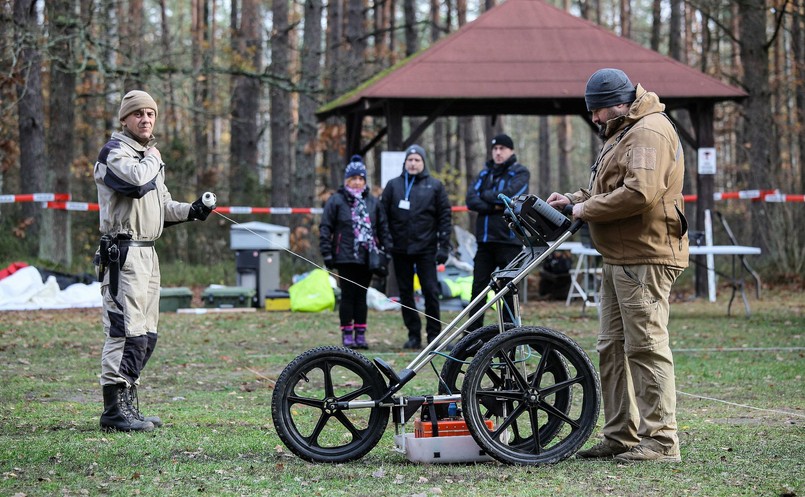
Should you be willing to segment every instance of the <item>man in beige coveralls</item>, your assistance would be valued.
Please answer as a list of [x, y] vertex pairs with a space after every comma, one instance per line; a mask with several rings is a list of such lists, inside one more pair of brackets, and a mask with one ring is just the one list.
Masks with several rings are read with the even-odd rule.
[[158, 114], [157, 104], [147, 92], [135, 90], [125, 94], [118, 115], [123, 130], [114, 133], [101, 150], [94, 168], [100, 211], [101, 247], [96, 255], [103, 294], [103, 325], [106, 337], [102, 354], [101, 382], [105, 408], [99, 420], [102, 430], [149, 431], [162, 424], [160, 418], [153, 416], [145, 417], [139, 412], [137, 394], [140, 373], [153, 353], [157, 341], [160, 283], [160, 270], [154, 242], [161, 234], [164, 226], [196, 219], [204, 221], [215, 206], [206, 206], [201, 198], [191, 204], [173, 200], [165, 184], [165, 167], [154, 139], [153, 130]]
[[594, 447], [576, 453], [579, 458], [614, 458], [620, 462], [655, 461], [677, 462], [681, 461], [675, 414], [676, 402], [674, 368], [668, 333], [670, 287], [688, 263], [688, 238], [682, 193], [684, 162], [680, 140], [657, 95], [632, 84], [626, 74], [617, 69], [600, 69], [589, 78], [585, 93], [587, 107], [605, 143], [593, 167], [589, 188], [566, 194], [552, 193], [547, 202], [559, 210], [570, 204], [574, 217], [588, 222], [593, 243], [604, 259], [600, 306], [601, 320], [597, 346], [605, 417], [604, 439]]

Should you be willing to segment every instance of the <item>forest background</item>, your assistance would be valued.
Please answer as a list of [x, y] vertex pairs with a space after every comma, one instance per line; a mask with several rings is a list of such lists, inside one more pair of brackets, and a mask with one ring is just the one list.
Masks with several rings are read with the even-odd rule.
[[[219, 205], [290, 207], [319, 207], [341, 182], [345, 162], [345, 123], [337, 118], [318, 123], [316, 109], [454, 31], [495, 5], [495, 0], [292, 0], [3, 0], [0, 9], [0, 194], [51, 192], [70, 193], [74, 202], [96, 202], [97, 195], [92, 174], [98, 151], [119, 124], [116, 117], [122, 94], [137, 87], [152, 94], [160, 106], [156, 132], [167, 169], [167, 182], [174, 198], [191, 202], [206, 190], [217, 192]], [[716, 104], [716, 146], [719, 159], [714, 191], [769, 190], [790, 194], [805, 193], [803, 117], [805, 113], [805, 7], [800, 0], [589, 0], [548, 2], [748, 92], [742, 102]], [[504, 131], [515, 137], [518, 160], [532, 169], [532, 193], [568, 191], [587, 182], [588, 166], [601, 145], [580, 116], [482, 116], [438, 118], [422, 137], [432, 173], [446, 183], [453, 205], [463, 205], [467, 182], [484, 166], [491, 136]], [[42, 208], [40, 203], [0, 203], [0, 264], [34, 254], [53, 270], [88, 272], [99, 237], [97, 213]], [[805, 203], [734, 200], [717, 202], [742, 243], [761, 246], [764, 280], [800, 284], [805, 280]], [[210, 267], [233, 259], [228, 247], [230, 222], [214, 215], [208, 222], [167, 229], [159, 246], [163, 263]], [[318, 215], [237, 216], [237, 222], [257, 220], [291, 227], [291, 250], [317, 261]], [[370, 181], [378, 191], [380, 145], [369, 152]], [[369, 138], [384, 126], [383, 119], [368, 119], [363, 128]], [[695, 179], [696, 151], [686, 148], [687, 175]], [[469, 228], [469, 213], [455, 214], [455, 223]], [[419, 124], [413, 117], [403, 123], [412, 130]], [[685, 115], [673, 116], [685, 124]]]

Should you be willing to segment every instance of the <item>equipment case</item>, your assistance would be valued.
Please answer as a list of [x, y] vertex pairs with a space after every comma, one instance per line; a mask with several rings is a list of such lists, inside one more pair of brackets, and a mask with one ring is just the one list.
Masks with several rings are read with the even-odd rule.
[[268, 292], [265, 296], [265, 311], [290, 311], [291, 307], [290, 300], [290, 294], [286, 291], [277, 290]]
[[204, 307], [211, 308], [223, 308], [250, 307], [252, 304], [252, 299], [255, 293], [254, 289], [239, 287], [212, 286], [205, 289], [202, 294], [202, 299], [204, 303]]
[[191, 303], [193, 295], [192, 291], [188, 288], [184, 287], [179, 287], [175, 288], [160, 288], [160, 297], [159, 312], [177, 312], [178, 309], [191, 307]]

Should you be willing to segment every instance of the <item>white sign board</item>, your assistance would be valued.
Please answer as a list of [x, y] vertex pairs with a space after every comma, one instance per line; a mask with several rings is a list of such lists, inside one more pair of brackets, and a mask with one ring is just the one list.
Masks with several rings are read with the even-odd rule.
[[402, 173], [403, 167], [405, 160], [405, 151], [385, 151], [381, 153], [381, 179], [380, 183], [381, 187], [385, 188], [386, 183], [390, 180], [398, 176]]
[[707, 174], [713, 175], [716, 174], [716, 149], [712, 147], [698, 148], [698, 174], [702, 175]]

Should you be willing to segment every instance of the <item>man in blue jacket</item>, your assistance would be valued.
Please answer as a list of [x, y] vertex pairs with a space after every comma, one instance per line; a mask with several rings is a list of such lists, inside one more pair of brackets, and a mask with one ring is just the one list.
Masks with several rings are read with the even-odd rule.
[[439, 180], [429, 176], [424, 149], [417, 144], [407, 148], [402, 175], [387, 182], [380, 201], [386, 213], [393, 242], [391, 252], [399, 290], [403, 320], [408, 332], [408, 338], [403, 347], [407, 349], [421, 349], [421, 320], [415, 308], [413, 274], [418, 274], [425, 302], [427, 341], [434, 339], [441, 331], [440, 320], [439, 287], [436, 265], [446, 262], [450, 250], [451, 206], [445, 188]]
[[[497, 197], [501, 193], [510, 198], [528, 193], [530, 174], [527, 168], [517, 162], [512, 138], [505, 134], [499, 134], [491, 141], [492, 149], [492, 159], [487, 161], [484, 168], [469, 187], [466, 197], [468, 209], [477, 213], [475, 236], [477, 243], [477, 250], [474, 260], [472, 299], [476, 298], [489, 285], [493, 271], [504, 267], [519, 254], [522, 244], [510, 229], [503, 217], [504, 203]], [[468, 327], [468, 332], [483, 326], [483, 315]], [[511, 298], [506, 298], [506, 304], [511, 310], [512, 304]], [[479, 304], [471, 312], [476, 313], [483, 305]]]

